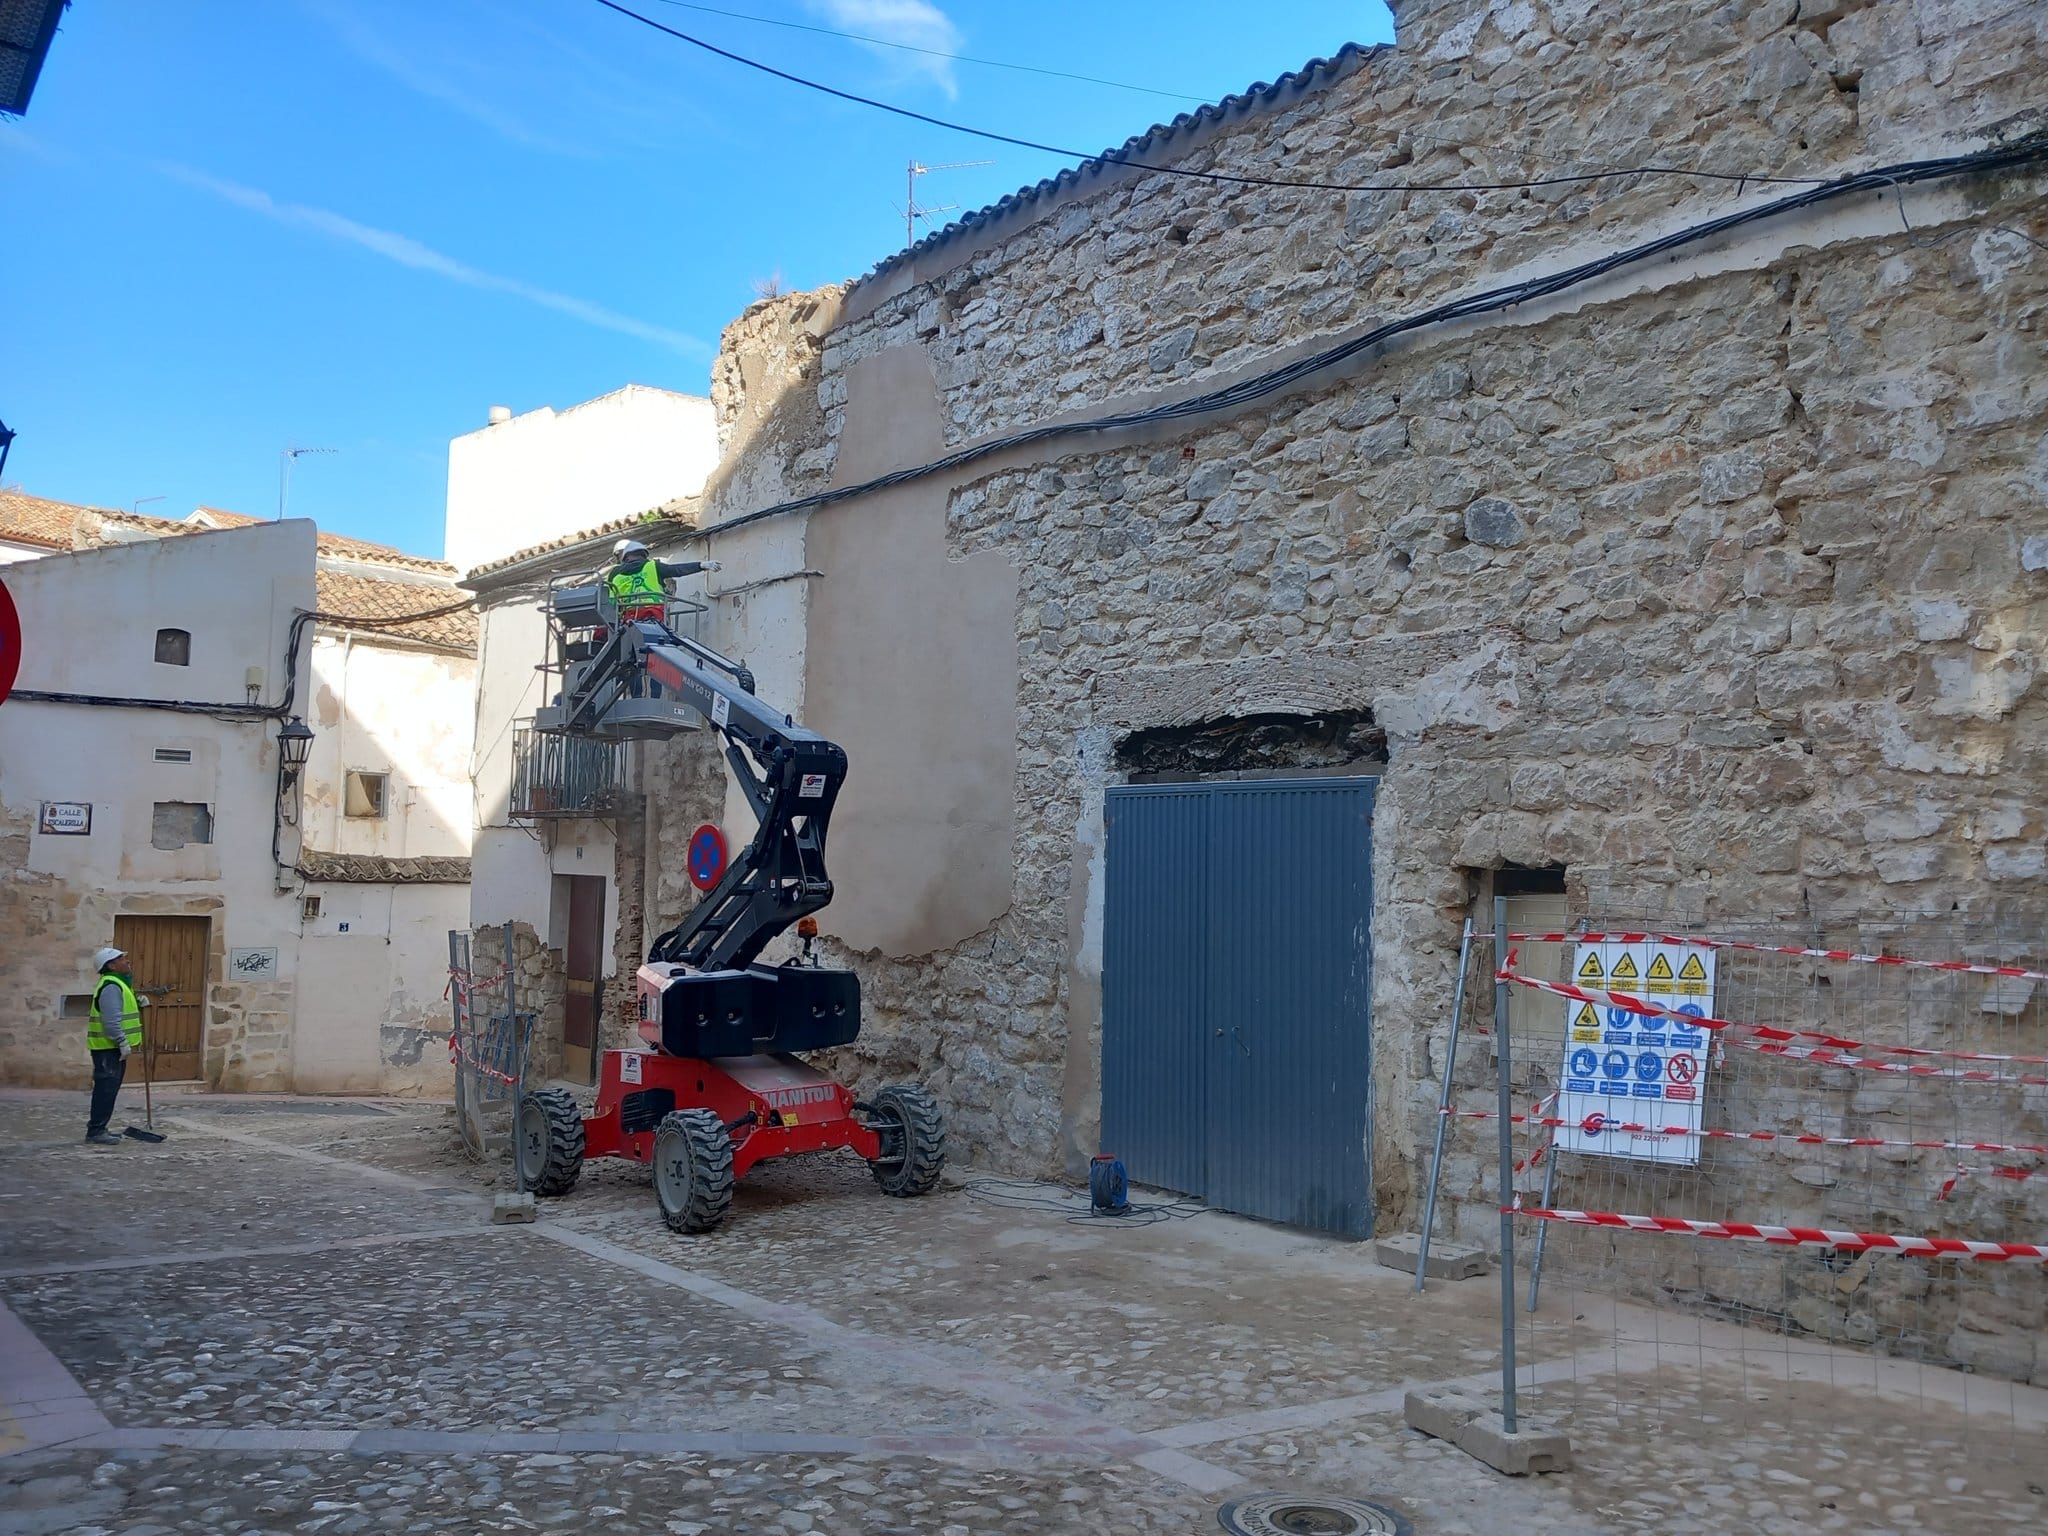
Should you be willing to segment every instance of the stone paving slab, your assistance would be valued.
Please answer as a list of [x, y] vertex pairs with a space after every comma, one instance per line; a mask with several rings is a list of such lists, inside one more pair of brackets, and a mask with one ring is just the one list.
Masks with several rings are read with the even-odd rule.
[[75, 1106], [50, 1097], [11, 1099], [0, 1108], [9, 1123], [0, 1144], [0, 1272], [34, 1265], [303, 1241], [315, 1233], [325, 1239], [444, 1227], [465, 1212], [470, 1195], [451, 1184], [449, 1197], [422, 1197], [419, 1192], [363, 1179], [337, 1180], [331, 1173], [247, 1146], [169, 1129], [162, 1145], [131, 1142], [110, 1150], [83, 1145], [83, 1094]]
[[1078, 1536], [1082, 1533], [1177, 1536], [1216, 1527], [1212, 1502], [1167, 1491], [1145, 1473], [1115, 1465], [1087, 1470], [900, 1464], [870, 1459], [535, 1454], [404, 1457], [318, 1454], [263, 1458], [188, 1451], [109, 1455], [79, 1453], [0, 1462], [0, 1529], [13, 1536], [99, 1531], [128, 1536], [240, 1536], [244, 1533], [487, 1532], [602, 1531], [608, 1536]]
[[1304, 1486], [1392, 1503], [1432, 1536], [1512, 1536], [1531, 1531], [1610, 1531], [1635, 1536], [1723, 1536], [1736, 1531], [1799, 1531], [1828, 1536], [2048, 1529], [2048, 1489], [2039, 1444], [2000, 1434], [1995, 1418], [1961, 1419], [1937, 1405], [1890, 1397], [1874, 1402], [1815, 1383], [1757, 1383], [1711, 1371], [1705, 1379], [1675, 1370], [1664, 1378], [1611, 1377], [1579, 1382], [1577, 1413], [1567, 1389], [1536, 1395], [1532, 1410], [1569, 1429], [1575, 1468], [1568, 1473], [1525, 1479], [1504, 1479], [1451, 1445], [1408, 1429], [1396, 1411], [1205, 1447], [1204, 1456], [1262, 1486]]
[[322, 1253], [308, 1258], [271, 1256], [149, 1271], [29, 1276], [0, 1281], [0, 1294], [120, 1425], [219, 1427], [671, 1430], [793, 1427], [821, 1433], [934, 1425], [977, 1431], [1022, 1428], [1013, 1417], [848, 1369], [811, 1341], [754, 1324], [739, 1312], [676, 1295], [645, 1294], [609, 1266], [590, 1262], [523, 1229], [480, 1229], [474, 1237]]
[[[543, 1202], [544, 1212], [614, 1243], [773, 1298], [808, 1305], [863, 1331], [933, 1343], [970, 1344], [978, 1355], [1056, 1390], [1063, 1387], [1136, 1429], [1336, 1398], [1402, 1383], [1464, 1374], [1495, 1361], [1491, 1295], [1458, 1297], [1448, 1287], [1414, 1298], [1402, 1276], [1375, 1265], [1364, 1249], [1214, 1216], [1142, 1226], [1068, 1221], [1069, 1208], [1017, 1209], [951, 1189], [917, 1201], [889, 1201], [858, 1162], [814, 1158], [763, 1171], [746, 1181], [727, 1228], [702, 1239], [678, 1238], [653, 1220], [651, 1194], [611, 1169], [563, 1200]], [[1033, 1199], [1057, 1202], [1058, 1192], [1042, 1185]]]

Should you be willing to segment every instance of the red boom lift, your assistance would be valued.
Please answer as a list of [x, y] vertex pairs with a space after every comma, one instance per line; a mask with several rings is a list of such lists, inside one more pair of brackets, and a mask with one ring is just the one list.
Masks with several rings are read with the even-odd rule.
[[[834, 893], [823, 864], [827, 825], [848, 765], [844, 751], [758, 699], [750, 670], [657, 621], [620, 621], [601, 585], [551, 590], [548, 606], [564, 681], [556, 702], [535, 715], [535, 731], [565, 737], [662, 738], [707, 719], [724, 737], [726, 757], [759, 823], [755, 836], [691, 915], [656, 939], [638, 975], [638, 1047], [603, 1052], [596, 1108], [586, 1118], [568, 1091], [546, 1088], [523, 1096], [514, 1150], [523, 1187], [539, 1195], [560, 1195], [574, 1186], [586, 1157], [618, 1157], [653, 1165], [655, 1194], [665, 1223], [678, 1232], [705, 1232], [726, 1216], [736, 1180], [762, 1161], [847, 1147], [868, 1162], [883, 1192], [904, 1198], [935, 1188], [945, 1160], [945, 1127], [939, 1104], [921, 1085], [890, 1085], [866, 1101], [795, 1054], [850, 1044], [859, 1033], [859, 979], [816, 961], [813, 917]], [[804, 943], [793, 963], [761, 964], [762, 949], [795, 924]]]

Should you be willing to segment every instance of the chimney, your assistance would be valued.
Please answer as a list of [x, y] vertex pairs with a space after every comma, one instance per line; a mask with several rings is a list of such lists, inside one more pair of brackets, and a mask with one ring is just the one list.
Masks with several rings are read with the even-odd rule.
[[502, 405], [492, 405], [488, 411], [488, 424], [494, 426], [508, 422], [512, 419], [513, 413], [510, 407]]

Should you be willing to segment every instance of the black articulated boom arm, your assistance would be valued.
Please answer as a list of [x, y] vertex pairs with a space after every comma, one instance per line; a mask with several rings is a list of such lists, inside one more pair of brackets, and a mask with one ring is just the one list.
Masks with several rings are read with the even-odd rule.
[[642, 673], [701, 712], [723, 734], [727, 759], [759, 822], [753, 842], [733, 855], [721, 881], [683, 922], [654, 939], [647, 958], [654, 962], [677, 962], [701, 971], [740, 969], [750, 965], [773, 938], [830, 902], [834, 889], [823, 864], [827, 825], [848, 766], [844, 750], [759, 700], [749, 669], [694, 641], [676, 636], [660, 624], [642, 621], [619, 624], [598, 655], [566, 724], [587, 727]]

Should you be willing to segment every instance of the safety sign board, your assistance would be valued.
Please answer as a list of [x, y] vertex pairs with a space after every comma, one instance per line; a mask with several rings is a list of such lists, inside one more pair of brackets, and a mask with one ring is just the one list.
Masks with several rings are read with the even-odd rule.
[[[1632, 1123], [1661, 1132], [1701, 1128], [1709, 1040], [1704, 1030], [1687, 1027], [1681, 1020], [1563, 998], [1566, 1015], [1565, 1057], [1556, 1116], [1567, 1123], [1556, 1130], [1558, 1150], [1694, 1167], [1699, 1161], [1699, 1137], [1621, 1130]], [[1713, 1013], [1716, 954], [1712, 949], [1646, 940], [1635, 943], [1583, 943], [1575, 946], [1570, 974], [1578, 985], [1629, 995], [1695, 1017]]]

